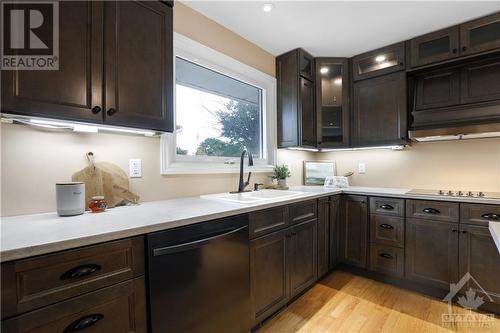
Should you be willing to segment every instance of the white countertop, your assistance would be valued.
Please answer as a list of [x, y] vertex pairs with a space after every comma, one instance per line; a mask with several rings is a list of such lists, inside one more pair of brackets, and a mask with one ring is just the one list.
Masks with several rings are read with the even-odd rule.
[[321, 186], [297, 186], [290, 189], [304, 193], [293, 198], [269, 200], [264, 203], [241, 204], [193, 197], [142, 203], [136, 206], [117, 207], [100, 214], [86, 213], [82, 215], [71, 217], [60, 217], [55, 213], [50, 213], [5, 217], [1, 218], [0, 261], [3, 262], [102, 242], [140, 235], [148, 233], [239, 214], [303, 200], [342, 193], [364, 195], [465, 202], [500, 204], [500, 200], [429, 196], [407, 195], [409, 189], [397, 188], [351, 187], [345, 189], [325, 188]]
[[490, 221], [489, 223], [489, 227], [490, 233], [491, 233], [495, 243], [500, 254], [500, 222], [496, 222]]

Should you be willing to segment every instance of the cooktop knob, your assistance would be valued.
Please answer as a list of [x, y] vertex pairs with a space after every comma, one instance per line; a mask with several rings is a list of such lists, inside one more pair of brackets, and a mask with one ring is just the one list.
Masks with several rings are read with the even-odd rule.
[[467, 196], [471, 197], [475, 196], [474, 195], [472, 191], [468, 191]]
[[465, 194], [461, 191], [458, 191], [457, 195], [459, 196], [463, 196]]
[[478, 194], [479, 197], [483, 197], [486, 195], [484, 193], [480, 191]]
[[450, 190], [449, 189], [448, 194], [449, 196], [453, 196], [455, 194]]
[[444, 191], [443, 190], [439, 190], [438, 193], [440, 195], [444, 195]]

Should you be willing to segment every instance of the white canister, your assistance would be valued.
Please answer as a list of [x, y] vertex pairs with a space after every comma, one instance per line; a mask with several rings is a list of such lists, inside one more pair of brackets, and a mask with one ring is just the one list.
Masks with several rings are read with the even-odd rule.
[[57, 211], [58, 215], [63, 216], [71, 216], [76, 215], [83, 214], [85, 210], [85, 184], [82, 182], [71, 182], [67, 183], [56, 183], [56, 199]]

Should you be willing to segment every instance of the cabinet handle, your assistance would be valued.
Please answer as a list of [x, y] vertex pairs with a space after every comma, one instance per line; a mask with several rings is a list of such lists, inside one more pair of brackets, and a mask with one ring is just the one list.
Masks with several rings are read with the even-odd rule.
[[500, 220], [500, 215], [493, 213], [486, 213], [480, 216], [485, 219], [496, 220]]
[[457, 229], [453, 229], [450, 231], [454, 232], [458, 232], [458, 230]]
[[110, 108], [109, 110], [108, 108], [107, 115], [110, 116], [114, 115], [117, 111], [116, 109], [112, 108]]
[[403, 64], [405, 63], [401, 62], [400, 61], [399, 66], [403, 67], [405, 65]]
[[456, 54], [458, 51], [458, 49], [457, 48], [453, 48], [452, 51], [452, 53]]
[[62, 280], [79, 278], [87, 276], [101, 269], [101, 266], [100, 266], [96, 264], [89, 264], [85, 265], [82, 265], [71, 269], [61, 275], [60, 279]]
[[467, 46], [463, 46], [462, 49], [462, 51], [466, 51], [467, 50]]
[[91, 111], [93, 114], [97, 114], [101, 112], [102, 110], [100, 106], [94, 106], [91, 110]]
[[394, 207], [392, 205], [386, 204], [382, 204], [384, 205], [380, 205], [379, 208], [386, 210], [394, 210]]
[[387, 253], [382, 253], [380, 254], [379, 255], [379, 256], [387, 259], [393, 259], [393, 256]]
[[65, 328], [64, 333], [66, 333], [78, 331], [83, 330], [92, 326], [105, 317], [104, 316], [104, 315], [97, 313], [99, 314], [93, 314], [79, 318], [73, 322]]
[[462, 234], [466, 234], [468, 232], [466, 230], [462, 230], [461, 232]]
[[381, 224], [378, 226], [384, 229], [391, 230], [395, 228], [391, 225], [387, 224], [383, 223], [385, 224]]
[[425, 208], [424, 207], [423, 212], [431, 214], [440, 214], [440, 211], [434, 208]]

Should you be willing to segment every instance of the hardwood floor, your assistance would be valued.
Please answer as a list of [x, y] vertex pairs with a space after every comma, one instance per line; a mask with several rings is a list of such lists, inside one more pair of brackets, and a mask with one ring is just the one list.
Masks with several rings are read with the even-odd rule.
[[[500, 320], [497, 315], [491, 322], [474, 323], [468, 327], [462, 323], [442, 323], [442, 314], [448, 313], [448, 304], [437, 299], [341, 271], [335, 271], [317, 284], [290, 305], [268, 321], [256, 333], [313, 333], [358, 332], [366, 333], [377, 332], [500, 332]], [[453, 306], [452, 313], [469, 315], [469, 311], [457, 306]], [[484, 315], [471, 312], [481, 320], [489, 319]]]

